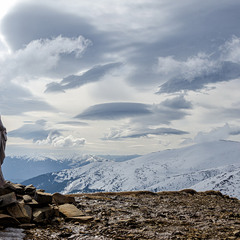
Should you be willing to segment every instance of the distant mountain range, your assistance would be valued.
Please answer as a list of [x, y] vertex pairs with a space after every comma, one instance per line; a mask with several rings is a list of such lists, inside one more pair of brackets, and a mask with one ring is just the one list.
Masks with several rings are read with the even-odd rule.
[[107, 155], [99, 156], [86, 154], [84, 155], [78, 155], [74, 154], [74, 155], [66, 157], [56, 157], [50, 156], [52, 157], [44, 156], [7, 156], [4, 161], [2, 168], [5, 179], [9, 180], [13, 182], [21, 182], [30, 178], [32, 178], [43, 174], [60, 171], [64, 169], [69, 169], [83, 166], [93, 162], [112, 161], [119, 161], [119, 162], [128, 160], [140, 156], [138, 155], [122, 155], [124, 156], [116, 155]]
[[168, 150], [153, 153], [132, 159], [118, 162], [112, 160], [92, 161], [85, 165], [77, 166], [56, 172], [41, 175], [23, 182], [23, 184], [33, 184], [38, 188], [42, 188], [49, 192], [75, 193], [80, 192], [113, 191], [129, 191], [140, 190], [161, 191], [178, 190], [186, 188], [192, 188], [200, 191], [213, 189], [214, 190], [219, 190], [223, 193], [240, 198], [240, 143], [231, 141], [217, 141], [204, 143], [178, 149]]

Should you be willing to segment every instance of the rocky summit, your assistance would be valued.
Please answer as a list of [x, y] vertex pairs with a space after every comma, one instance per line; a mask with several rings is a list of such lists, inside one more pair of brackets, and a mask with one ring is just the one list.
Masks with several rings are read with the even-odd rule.
[[112, 239], [116, 240], [131, 239], [240, 239], [240, 201], [236, 198], [232, 198], [217, 191], [196, 192], [195, 190], [187, 189], [181, 191], [163, 192], [154, 193], [147, 191], [108, 193], [79, 194], [63, 195], [59, 193], [49, 194], [40, 189], [37, 189], [32, 185], [25, 186], [20, 184], [15, 184], [8, 182], [0, 191], [0, 239], [30, 239], [34, 240], [65, 239], [90, 239], [108, 240]]

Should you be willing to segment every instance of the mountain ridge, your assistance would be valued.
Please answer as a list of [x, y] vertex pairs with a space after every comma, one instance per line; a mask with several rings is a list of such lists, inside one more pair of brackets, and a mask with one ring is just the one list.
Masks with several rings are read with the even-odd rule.
[[[39, 188], [39, 184], [47, 190], [47, 182], [52, 182], [52, 188], [55, 184], [62, 187], [57, 189], [65, 194], [70, 193], [104, 191], [108, 192], [115, 191], [130, 191], [141, 190], [160, 191], [179, 190], [185, 188], [190, 188], [201, 182], [221, 174], [231, 171], [239, 166], [240, 146], [240, 142], [224, 141], [211, 142], [199, 144], [178, 149], [166, 150], [152, 153], [136, 158], [122, 162], [95, 162], [87, 165], [72, 169], [66, 169], [58, 172], [50, 173], [46, 178], [46, 184], [40, 181], [40, 183], [38, 177], [22, 182], [28, 185], [31, 181]], [[233, 193], [224, 191], [231, 196], [235, 196], [240, 198], [239, 193]], [[236, 177], [236, 184], [238, 181], [238, 174]]]

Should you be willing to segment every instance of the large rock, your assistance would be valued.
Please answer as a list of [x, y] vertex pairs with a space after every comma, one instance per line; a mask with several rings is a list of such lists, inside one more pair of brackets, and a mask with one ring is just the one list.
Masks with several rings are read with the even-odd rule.
[[64, 205], [60, 205], [59, 208], [59, 212], [65, 216], [65, 217], [69, 218], [73, 217], [77, 217], [84, 216], [84, 213], [75, 206], [71, 204], [62, 204]]
[[36, 190], [36, 188], [31, 184], [29, 185], [27, 185], [24, 189], [25, 193], [33, 196], [35, 194]]
[[25, 203], [32, 202], [32, 197], [29, 195], [24, 195], [22, 196]]
[[54, 193], [52, 197], [53, 204], [54, 202], [57, 205], [61, 205], [67, 203], [73, 203], [75, 202], [75, 198], [73, 197], [63, 195], [59, 193]]
[[36, 192], [34, 198], [39, 204], [48, 204], [52, 203], [52, 194], [48, 193], [40, 192]]
[[52, 207], [50, 206], [47, 207], [34, 209], [33, 214], [33, 221], [37, 223], [45, 223], [50, 222], [51, 218], [53, 217], [54, 211]]
[[17, 204], [13, 204], [7, 207], [7, 210], [10, 215], [15, 218], [19, 220], [19, 222], [24, 223], [30, 223], [32, 216], [32, 214], [30, 210], [28, 208], [28, 211], [26, 210], [25, 205], [20, 203], [15, 203]]
[[20, 223], [17, 219], [9, 215], [4, 214], [0, 214], [0, 225], [6, 227], [14, 226], [18, 226]]
[[10, 192], [12, 193], [6, 194], [1, 196], [0, 199], [1, 199], [0, 208], [5, 207], [9, 205], [17, 202], [16, 196], [14, 192]]

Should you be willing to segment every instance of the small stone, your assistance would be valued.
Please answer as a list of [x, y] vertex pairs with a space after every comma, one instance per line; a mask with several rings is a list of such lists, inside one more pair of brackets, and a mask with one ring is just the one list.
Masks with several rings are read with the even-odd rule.
[[233, 235], [236, 237], [240, 237], [240, 231], [238, 230], [237, 230], [233, 232]]

